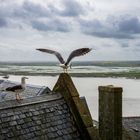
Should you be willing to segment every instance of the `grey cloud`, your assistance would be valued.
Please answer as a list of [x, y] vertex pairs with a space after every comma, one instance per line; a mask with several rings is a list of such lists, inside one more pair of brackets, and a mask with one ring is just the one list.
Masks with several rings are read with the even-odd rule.
[[7, 22], [4, 18], [0, 18], [0, 28], [5, 27], [7, 26]]
[[39, 21], [32, 21], [32, 23], [31, 23], [33, 28], [41, 31], [49, 31], [50, 29], [47, 25]]
[[93, 32], [89, 33], [86, 34], [92, 35], [103, 38], [110, 38], [123, 39], [134, 39], [134, 37], [133, 36], [122, 33], [117, 33], [113, 32], [109, 31], [111, 32], [94, 32], [92, 33]]
[[[46, 7], [36, 3], [26, 0], [21, 4], [14, 3], [9, 3], [5, 4], [0, 5], [0, 19], [2, 16], [3, 20], [4, 18], [8, 20], [8, 27], [10, 26], [13, 28], [26, 25], [30, 26], [30, 25], [34, 28], [40, 31], [46, 31], [50, 30], [64, 32], [69, 32], [70, 29], [68, 23], [64, 21], [65, 16], [77, 16], [83, 13], [83, 11], [82, 7], [77, 1], [73, 0], [62, 0], [61, 3], [62, 4], [64, 5], [64, 9], [59, 10], [54, 7], [53, 4], [46, 6]], [[41, 20], [42, 19], [49, 20], [49, 22], [47, 23], [40, 22]], [[15, 25], [15, 26], [13, 25], [14, 23]], [[2, 22], [1, 25], [2, 27]], [[60, 20], [61, 19], [63, 20]]]
[[129, 17], [131, 18], [123, 19], [120, 21], [118, 27], [119, 25], [119, 30], [124, 32], [132, 34], [136, 34], [140, 33], [140, 22], [138, 18], [136, 17]]
[[140, 47], [140, 43], [136, 43], [135, 45], [136, 47]]
[[65, 7], [63, 11], [62, 10], [61, 15], [66, 16], [78, 16], [83, 14], [84, 13], [84, 9], [83, 8], [80, 4], [81, 3], [79, 3], [75, 0], [63, 0], [63, 3]]
[[129, 46], [129, 43], [121, 43], [121, 47], [126, 48], [130, 47]]
[[41, 4], [36, 4], [32, 2], [28, 1], [25, 1], [21, 6], [17, 6], [14, 10], [14, 16], [17, 17], [26, 18], [24, 17], [29, 18], [39, 17], [38, 18], [44, 17], [48, 17], [50, 14], [49, 9], [47, 9], [47, 8], [40, 5]]
[[106, 21], [102, 21], [102, 22], [96, 19], [90, 20], [79, 20], [80, 28], [81, 26], [81, 31], [86, 34], [95, 36], [103, 38], [109, 38], [126, 39], [132, 39], [136, 38], [133, 36], [140, 33], [140, 22], [138, 18], [137, 17], [133, 17], [127, 15], [123, 16], [118, 17], [120, 18], [113, 17], [111, 16], [111, 21], [109, 20], [108, 16]]
[[37, 21], [32, 21], [31, 24], [33, 28], [38, 30], [41, 31], [52, 31], [65, 32], [69, 32], [70, 30], [70, 29], [67, 23], [65, 22], [63, 22], [57, 19], [58, 20], [54, 19], [56, 20], [51, 20], [49, 21], [44, 23], [44, 22], [39, 21], [35, 20]]
[[0, 4], [0, 17], [3, 18], [11, 17], [13, 13], [13, 7], [9, 4], [4, 4], [6, 5]]
[[72, 17], [78, 16], [84, 13], [85, 12], [83, 8], [80, 3], [75, 0], [62, 0], [61, 3], [64, 7], [64, 9], [58, 9], [55, 7], [54, 7], [53, 3], [45, 7], [45, 6], [39, 4], [26, 0], [21, 4], [13, 3], [11, 3], [7, 1], [6, 0], [5, 4], [1, 4], [0, 7], [0, 17], [18, 18], [22, 18], [20, 19], [27, 18], [32, 18], [51, 17], [49, 18], [56, 16], [65, 16]]
[[12, 3], [8, 3], [8, 0], [6, 4], [1, 4], [0, 7], [0, 17], [6, 18], [8, 17], [10, 19], [20, 19], [24, 20], [25, 18], [29, 20], [33, 18], [37, 18], [46, 17], [50, 16], [50, 12], [49, 8], [43, 6], [39, 4], [34, 3], [26, 0], [26, 2], [25, 0], [22, 4]]
[[130, 34], [128, 34], [124, 32], [118, 31], [118, 29], [113, 26], [115, 25], [109, 25], [105, 23], [103, 23], [100, 21], [96, 19], [92, 20], [79, 20], [80, 26], [81, 31], [86, 34], [99, 37], [104, 38], [110, 38], [125, 39], [133, 39], [134, 37]]
[[62, 0], [61, 2], [64, 7], [63, 9], [59, 9], [57, 8], [53, 5], [49, 5], [49, 7], [52, 13], [59, 16], [68, 17], [77, 17], [81, 15], [85, 14], [85, 12], [84, 8], [78, 1], [74, 0]]
[[46, 7], [40, 6], [42, 5], [37, 4], [27, 1], [25, 1], [23, 5], [23, 8], [27, 11], [29, 12], [27, 13], [30, 13], [34, 15], [41, 16], [43, 17], [44, 15], [45, 17], [50, 15], [49, 11]]

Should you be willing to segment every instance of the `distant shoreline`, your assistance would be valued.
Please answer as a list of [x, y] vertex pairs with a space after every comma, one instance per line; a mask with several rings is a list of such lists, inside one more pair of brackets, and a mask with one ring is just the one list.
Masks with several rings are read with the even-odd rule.
[[[126, 61], [125, 60], [123, 61], [119, 60], [121, 61], [112, 61], [108, 60], [110, 61], [75, 61], [71, 63], [73, 67], [74, 66], [98, 66], [113, 67], [111, 66], [115, 67], [113, 66], [118, 67], [116, 66], [123, 67], [140, 67], [140, 60], [136, 60]], [[27, 65], [25, 66], [55, 66], [59, 64], [60, 63], [56, 61], [48, 62], [50, 61], [46, 62], [40, 61], [36, 62], [38, 61], [30, 62], [32, 61], [26, 62], [27, 61], [23, 62], [25, 61], [22, 62], [18, 61], [20, 62], [16, 61], [18, 62], [14, 61], [4, 62], [5, 61], [0, 61], [0, 65], [12, 65], [23, 66]]]
[[[73, 77], [97, 77], [101, 78], [105, 77], [105, 78], [109, 77], [118, 78], [123, 78], [136, 79], [140, 79], [140, 73], [138, 72], [112, 72], [114, 73], [110, 72], [104, 72], [102, 73], [68, 73]], [[0, 75], [2, 76], [7, 74], [12, 75], [23, 75], [28, 76], [26, 75], [31, 76], [57, 76], [61, 73], [37, 73], [21, 71], [19, 73], [18, 71], [15, 73], [7, 71], [0, 71]]]

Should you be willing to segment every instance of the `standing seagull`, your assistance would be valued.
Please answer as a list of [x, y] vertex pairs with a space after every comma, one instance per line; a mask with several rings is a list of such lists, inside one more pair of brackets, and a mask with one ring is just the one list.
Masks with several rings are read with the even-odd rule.
[[11, 87], [6, 88], [4, 91], [15, 92], [16, 98], [16, 100], [21, 100], [22, 99], [19, 94], [20, 93], [24, 91], [26, 87], [25, 79], [29, 79], [26, 77], [22, 77], [21, 80], [21, 84], [20, 85], [16, 85]]
[[70, 61], [75, 57], [81, 56], [84, 55], [92, 50], [93, 49], [87, 48], [82, 48], [72, 51], [68, 58], [66, 62], [64, 60], [59, 52], [47, 49], [39, 48], [40, 49], [35, 49], [46, 53], [53, 54], [57, 57], [61, 64], [60, 63], [60, 67], [62, 67], [65, 73], [66, 71], [67, 73], [67, 70], [69, 66]]

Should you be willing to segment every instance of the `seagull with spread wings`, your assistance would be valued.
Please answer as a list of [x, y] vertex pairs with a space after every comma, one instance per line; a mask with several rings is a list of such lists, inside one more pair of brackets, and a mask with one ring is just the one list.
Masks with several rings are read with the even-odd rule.
[[36, 50], [40, 50], [39, 51], [47, 53], [52, 54], [56, 56], [60, 62], [60, 67], [62, 67], [65, 73], [66, 72], [67, 72], [68, 67], [69, 69], [69, 64], [71, 60], [75, 57], [81, 56], [86, 54], [92, 50], [93, 49], [87, 48], [83, 48], [77, 49], [71, 52], [71, 53], [68, 58], [66, 62], [64, 60], [60, 53], [56, 51], [48, 49], [38, 48], [40, 49], [36, 49]]

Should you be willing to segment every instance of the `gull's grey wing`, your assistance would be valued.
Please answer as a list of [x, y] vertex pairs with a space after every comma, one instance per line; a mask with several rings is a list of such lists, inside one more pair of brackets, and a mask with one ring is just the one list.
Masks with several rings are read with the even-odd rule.
[[14, 85], [16, 86], [6, 88], [5, 91], [9, 91], [16, 92], [14, 91], [18, 90], [22, 89], [22, 86], [20, 85]]
[[81, 56], [86, 54], [87, 53], [91, 51], [91, 49], [89, 48], [81, 48], [73, 51], [72, 52], [69, 56], [66, 62], [66, 65], [68, 65], [71, 60], [75, 57]]
[[65, 62], [60, 53], [59, 52], [48, 49], [38, 48], [40, 49], [35, 49], [46, 53], [53, 54], [57, 57], [60, 62], [60, 63], [64, 64]]

